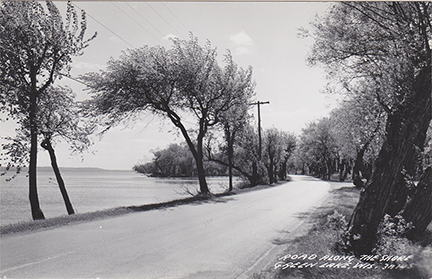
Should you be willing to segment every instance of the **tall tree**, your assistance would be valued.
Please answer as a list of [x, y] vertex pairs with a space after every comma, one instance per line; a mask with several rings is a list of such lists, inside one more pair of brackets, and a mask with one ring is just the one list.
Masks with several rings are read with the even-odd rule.
[[[243, 123], [244, 125], [240, 126], [235, 131], [235, 140], [236, 144], [233, 147], [233, 153], [232, 168], [238, 172], [240, 176], [248, 180], [250, 188], [264, 182], [265, 173], [264, 172], [264, 167], [259, 159], [258, 148], [258, 136], [253, 127], [246, 121], [245, 123], [241, 122], [235, 122], [238, 123]], [[222, 147], [220, 153], [213, 154], [211, 148], [209, 148], [208, 157], [209, 160], [228, 167], [229, 165], [227, 157], [227, 144], [226, 142], [227, 138], [225, 132], [225, 143]], [[234, 142], [231, 138], [231, 143], [234, 143]], [[246, 118], [241, 119], [245, 120]]]
[[[40, 96], [36, 116], [37, 130], [41, 140], [41, 145], [49, 154], [52, 168], [59, 186], [68, 214], [73, 214], [75, 213], [67, 192], [64, 181], [61, 175], [54, 149], [56, 139], [61, 138], [67, 141], [71, 149], [72, 153], [81, 153], [93, 143], [88, 139], [94, 128], [94, 124], [84, 123], [80, 122], [79, 105], [74, 100], [74, 95], [71, 89], [66, 87], [55, 87], [49, 86]], [[30, 145], [29, 118], [23, 118], [18, 122], [19, 126], [16, 137], [7, 139], [9, 143], [2, 145], [11, 162], [19, 162], [19, 165], [23, 165], [28, 164], [29, 158], [28, 150]]]
[[310, 123], [306, 128], [302, 130], [302, 134], [300, 136], [300, 143], [297, 152], [297, 156], [303, 158], [299, 161], [305, 166], [301, 166], [302, 168], [307, 167], [309, 172], [310, 173], [328, 180], [331, 174], [336, 170], [335, 165], [335, 161], [338, 157], [338, 150], [332, 132], [332, 123], [329, 118], [323, 118], [316, 122]]
[[269, 182], [271, 184], [277, 182], [277, 168], [283, 155], [283, 150], [281, 134], [279, 130], [275, 128], [271, 128], [264, 132], [263, 160], [264, 164], [267, 169]]
[[0, 10], [0, 82], [2, 87], [1, 96], [1, 111], [17, 119], [28, 118], [30, 130], [29, 190], [29, 197], [33, 219], [44, 219], [44, 214], [40, 208], [37, 191], [36, 167], [37, 163], [37, 128], [36, 115], [40, 96], [54, 81], [61, 74], [67, 74], [70, 68], [71, 59], [72, 55], [80, 55], [89, 42], [95, 35], [88, 40], [83, 39], [86, 29], [86, 17], [83, 10], [80, 17], [71, 3], [67, 3], [66, 21], [64, 25], [60, 12], [51, 1], [46, 1], [46, 9], [37, 1], [2, 1]]
[[[221, 114], [228, 110], [233, 106], [244, 100], [243, 95], [252, 86], [251, 77], [251, 69], [245, 70], [238, 68], [228, 55], [225, 60], [227, 67], [221, 68], [218, 64], [216, 58], [216, 49], [212, 48], [209, 42], [203, 46], [199, 45], [197, 38], [191, 35], [190, 40], [173, 39], [173, 49], [167, 50], [162, 47], [145, 47], [124, 53], [118, 60], [111, 60], [106, 71], [89, 74], [83, 77], [90, 86], [93, 96], [92, 101], [87, 104], [91, 107], [91, 112], [105, 119], [107, 129], [125, 119], [145, 110], [164, 115], [179, 129], [192, 153], [196, 163], [201, 194], [210, 194], [206, 181], [203, 160], [203, 141], [208, 130], [220, 122]], [[195, 130], [196, 138], [192, 139], [190, 131], [184, 126], [184, 116], [195, 117], [198, 125]]]
[[365, 92], [367, 88], [361, 89], [356, 87], [356, 90], [361, 91], [350, 96], [340, 104], [340, 106], [332, 111], [330, 116], [330, 120], [333, 124], [332, 131], [338, 148], [340, 160], [340, 180], [344, 181], [347, 174], [347, 167], [353, 169], [352, 177], [354, 185], [358, 187], [364, 187], [362, 178], [368, 180], [370, 177], [370, 170], [373, 161], [377, 156], [382, 143], [382, 139], [384, 132], [384, 125], [386, 117], [386, 113], [380, 104], [369, 94], [362, 94], [361, 92]]
[[[237, 81], [238, 85], [232, 86], [233, 90], [244, 90], [244, 94], [241, 96], [243, 99], [235, 105], [228, 110], [221, 114], [221, 125], [223, 130], [225, 142], [225, 148], [222, 148], [226, 151], [227, 159], [227, 164], [221, 163], [228, 166], [229, 186], [227, 191], [232, 191], [233, 187], [233, 177], [234, 155], [234, 149], [235, 145], [238, 135], [248, 122], [249, 118], [248, 111], [249, 107], [250, 99], [253, 95], [253, 86], [246, 87], [240, 86], [245, 82], [240, 79], [243, 76], [239, 76]], [[233, 60], [229, 52], [226, 59]], [[237, 71], [233, 67], [230, 71]], [[238, 67], [235, 64], [234, 67]]]
[[279, 179], [284, 181], [287, 177], [288, 168], [287, 170], [288, 161], [291, 157], [292, 156], [296, 146], [296, 138], [294, 134], [287, 132], [281, 132], [281, 140], [282, 148], [283, 152], [280, 164], [279, 173]]
[[246, 101], [242, 106], [238, 106], [234, 107], [225, 114], [222, 122], [223, 130], [225, 141], [225, 147], [227, 158], [228, 173], [229, 179], [229, 184], [228, 191], [232, 191], [233, 187], [233, 176], [234, 154], [234, 149], [238, 134], [244, 126], [247, 121], [247, 107], [248, 105]]
[[88, 136], [93, 132], [95, 126], [88, 123], [81, 123], [79, 113], [80, 107], [74, 100], [75, 96], [70, 88], [64, 87], [50, 87], [41, 94], [37, 112], [37, 117], [38, 133], [43, 137], [41, 145], [49, 154], [52, 167], [68, 213], [70, 215], [75, 213], [71, 202], [67, 193], [65, 183], [61, 175], [58, 165], [54, 147], [54, 142], [57, 137], [67, 141], [70, 146], [72, 152], [82, 152], [90, 146], [91, 142]]
[[[409, 191], [406, 181], [413, 172], [418, 158], [417, 154], [424, 148], [425, 137], [431, 118], [431, 52], [430, 43], [432, 35], [431, 30], [431, 2], [345, 2], [334, 5], [327, 17], [317, 22], [314, 35], [316, 41], [311, 56], [311, 62], [321, 62], [328, 67], [330, 76], [338, 88], [349, 92], [359, 84], [365, 85], [386, 111], [387, 115], [383, 144], [374, 165], [372, 175], [363, 192], [350, 220], [346, 241], [348, 248], [358, 254], [369, 254], [376, 243], [377, 227], [386, 213], [393, 216], [403, 211]], [[408, 223], [411, 216], [404, 215]], [[428, 196], [428, 203], [432, 202]]]

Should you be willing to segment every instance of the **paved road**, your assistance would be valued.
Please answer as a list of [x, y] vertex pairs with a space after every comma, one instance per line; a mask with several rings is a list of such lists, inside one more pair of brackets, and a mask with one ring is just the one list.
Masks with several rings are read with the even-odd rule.
[[276, 259], [270, 252], [275, 248], [274, 240], [279, 238], [283, 233], [296, 227], [301, 222], [297, 215], [319, 205], [328, 192], [330, 184], [303, 176], [293, 176], [293, 181], [277, 186], [219, 199], [215, 201], [198, 204], [180, 206], [168, 209], [134, 213], [119, 217], [31, 233], [5, 236], [0, 239], [1, 253], [0, 277], [5, 278], [170, 278], [243, 278], [259, 267], [258, 263]]

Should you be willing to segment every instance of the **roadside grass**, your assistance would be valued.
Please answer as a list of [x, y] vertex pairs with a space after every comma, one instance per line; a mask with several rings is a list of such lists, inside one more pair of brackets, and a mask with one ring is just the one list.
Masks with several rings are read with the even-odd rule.
[[281, 181], [272, 185], [262, 185], [246, 188], [236, 188], [231, 192], [226, 192], [209, 195], [203, 195], [199, 194], [191, 197], [165, 202], [152, 204], [147, 204], [136, 206], [129, 206], [119, 207], [103, 210], [93, 212], [73, 214], [74, 215], [66, 215], [40, 220], [20, 222], [2, 226], [0, 226], [0, 236], [18, 233], [26, 233], [46, 229], [61, 227], [63, 226], [98, 220], [115, 217], [135, 212], [162, 209], [188, 204], [196, 204], [212, 202], [227, 202], [227, 196], [230, 196], [251, 191], [256, 191], [280, 185], [289, 181], [289, 180], [285, 181]]
[[[423, 240], [418, 243], [410, 243], [408, 248], [405, 241], [400, 246], [399, 253], [390, 256], [413, 256], [404, 262], [401, 257], [398, 261], [379, 261], [388, 259], [380, 257], [376, 260], [361, 261], [353, 256], [342, 254], [337, 247], [340, 237], [359, 199], [360, 191], [346, 183], [330, 182], [332, 186], [329, 196], [323, 204], [308, 216], [308, 222], [313, 224], [307, 234], [297, 238], [287, 243], [285, 253], [278, 257], [278, 261], [268, 269], [252, 276], [253, 279], [285, 278], [292, 279], [325, 279], [329, 278], [372, 279], [427, 279], [432, 278], [431, 264], [432, 252], [430, 241], [432, 235], [429, 229], [425, 234]], [[398, 244], [392, 243], [393, 246]]]
[[130, 206], [118, 207], [99, 211], [54, 217], [42, 220], [29, 221], [16, 223], [3, 226], [0, 226], [0, 235], [2, 236], [10, 234], [19, 233], [31, 232], [44, 229], [60, 227], [62, 226], [98, 220], [115, 217], [135, 212], [153, 210], [174, 207], [186, 204], [196, 204], [210, 202], [226, 202], [226, 199], [218, 199], [227, 196], [235, 195], [235, 192], [228, 192], [219, 194], [204, 196], [206, 195], [197, 195], [192, 197], [154, 204], [148, 204], [137, 206]]

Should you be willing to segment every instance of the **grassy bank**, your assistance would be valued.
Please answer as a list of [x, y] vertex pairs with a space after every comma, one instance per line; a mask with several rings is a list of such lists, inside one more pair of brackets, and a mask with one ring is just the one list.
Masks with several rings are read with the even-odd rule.
[[[129, 206], [113, 208], [94, 212], [74, 214], [75, 215], [66, 215], [42, 220], [21, 222], [8, 225], [0, 226], [0, 236], [17, 233], [23, 233], [37, 231], [42, 229], [46, 229], [87, 222], [115, 217], [139, 211], [146, 211], [174, 207], [186, 204], [209, 202], [218, 202], [218, 198], [267, 188], [274, 186], [266, 185], [262, 185], [251, 188], [235, 189], [231, 192], [227, 192], [208, 196], [199, 195], [187, 198], [153, 204], [147, 204], [139, 206]], [[283, 181], [276, 184], [277, 185], [285, 183], [287, 181]]]
[[331, 182], [333, 188], [325, 202], [308, 216], [308, 222], [313, 224], [307, 234], [287, 243], [285, 252], [277, 257], [277, 261], [271, 264], [270, 268], [254, 275], [254, 279], [282, 278], [297, 279], [305, 278], [306, 279], [344, 278], [357, 279], [372, 278], [376, 279], [381, 278], [409, 279], [432, 278], [431, 266], [432, 252], [430, 241], [430, 230], [426, 233], [422, 243], [413, 244], [402, 241], [397, 243], [392, 243], [393, 252], [389, 256], [381, 255], [377, 259], [365, 258], [361, 261], [353, 256], [340, 254], [337, 243], [359, 199], [360, 191], [347, 183]]
[[210, 196], [204, 196], [200, 195], [192, 197], [154, 204], [149, 204], [138, 206], [128, 206], [109, 209], [93, 212], [61, 216], [42, 220], [23, 222], [2, 226], [0, 228], [0, 235], [6, 235], [15, 233], [30, 232], [49, 228], [53, 228], [85, 222], [89, 222], [123, 215], [135, 212], [167, 208], [187, 204], [209, 202], [218, 202], [216, 198], [236, 194], [234, 193], [223, 193]]

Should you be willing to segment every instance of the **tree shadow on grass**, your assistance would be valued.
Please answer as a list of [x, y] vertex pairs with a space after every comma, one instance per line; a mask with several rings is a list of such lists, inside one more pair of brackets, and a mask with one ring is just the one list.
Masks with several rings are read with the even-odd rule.
[[244, 190], [236, 190], [232, 192], [227, 192], [209, 195], [195, 195], [195, 196], [161, 203], [140, 205], [138, 206], [125, 206], [92, 212], [76, 214], [72, 215], [60, 216], [47, 219], [34, 221], [17, 223], [4, 226], [0, 226], [0, 236], [16, 233], [37, 231], [43, 229], [53, 228], [80, 223], [88, 222], [121, 216], [129, 213], [170, 208], [188, 204], [193, 205], [199, 205], [213, 203], [227, 203], [228, 201], [235, 200], [234, 195], [246, 193], [250, 191], [263, 190], [272, 187], [281, 185], [285, 182], [281, 182], [273, 186], [260, 186]]
[[36, 230], [60, 227], [62, 226], [99, 220], [115, 217], [117, 217], [135, 212], [142, 212], [146, 211], [170, 208], [188, 204], [193, 205], [199, 205], [213, 203], [226, 203], [231, 200], [235, 200], [235, 198], [230, 196], [236, 195], [233, 193], [227, 192], [229, 193], [224, 193], [212, 195], [197, 195], [192, 197], [154, 204], [148, 204], [136, 206], [126, 206], [92, 212], [70, 215], [56, 217], [47, 219], [28, 222], [21, 222], [0, 227], [0, 235], [5, 235], [15, 233], [36, 231]]
[[154, 204], [149, 204], [137, 206], [129, 206], [125, 208], [135, 211], [146, 211], [158, 209], [168, 208], [175, 207], [188, 204], [195, 205], [199, 205], [211, 203], [226, 203], [231, 200], [234, 200], [234, 198], [228, 198], [229, 194], [223, 194], [213, 195], [209, 196], [199, 195], [192, 197], [165, 202]]

